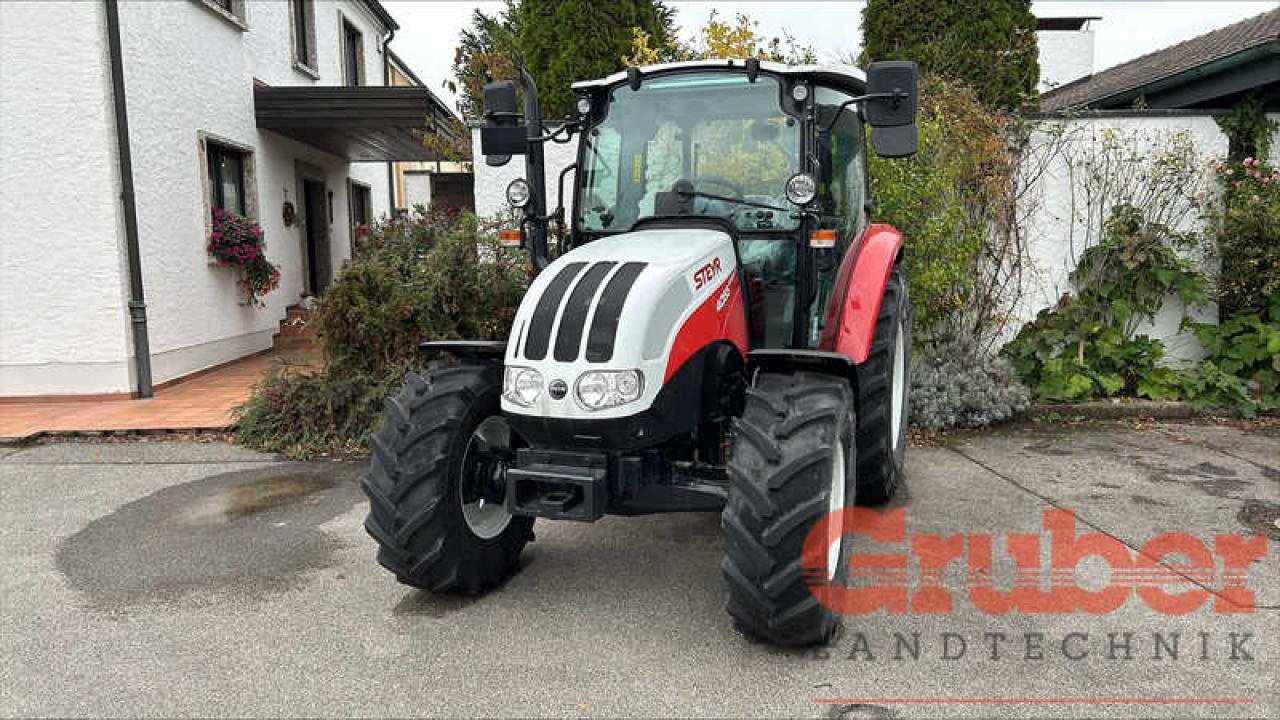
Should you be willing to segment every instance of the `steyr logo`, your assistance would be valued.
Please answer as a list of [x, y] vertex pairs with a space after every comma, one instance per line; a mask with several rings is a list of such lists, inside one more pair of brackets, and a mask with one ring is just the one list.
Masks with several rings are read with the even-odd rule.
[[694, 273], [693, 278], [695, 286], [695, 290], [700, 290], [721, 273], [721, 265], [719, 257], [704, 265]]

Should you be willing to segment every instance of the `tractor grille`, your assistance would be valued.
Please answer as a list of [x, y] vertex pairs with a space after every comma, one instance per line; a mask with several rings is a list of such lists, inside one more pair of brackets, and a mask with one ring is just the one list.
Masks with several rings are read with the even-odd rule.
[[[545, 359], [551, 344], [551, 336], [557, 317], [560, 321], [554, 345], [555, 361], [570, 362], [577, 360], [585, 332], [587, 338], [586, 359], [590, 362], [607, 362], [612, 358], [621, 312], [636, 280], [647, 263], [633, 262], [620, 264], [612, 261], [603, 261], [589, 265], [583, 262], [569, 263], [560, 269], [536, 304], [524, 345], [524, 358], [537, 361]], [[585, 327], [598, 291], [599, 295], [589, 330]]]

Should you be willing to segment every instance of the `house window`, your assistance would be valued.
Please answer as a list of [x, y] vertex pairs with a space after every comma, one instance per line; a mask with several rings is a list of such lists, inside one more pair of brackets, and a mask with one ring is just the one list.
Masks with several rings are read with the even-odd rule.
[[227, 147], [209, 142], [206, 147], [209, 188], [209, 204], [211, 209], [215, 208], [241, 215], [248, 215], [248, 208], [246, 197], [246, 176], [247, 154]]
[[315, 73], [317, 67], [316, 56], [314, 5], [313, 0], [291, 0], [290, 4], [292, 25], [291, 30], [294, 53], [293, 57], [295, 65]]
[[371, 191], [369, 186], [353, 181], [349, 183], [351, 224], [353, 228], [368, 225], [372, 219], [372, 210]]
[[245, 20], [245, 0], [195, 0], [196, 3], [242, 31], [248, 30]]
[[363, 60], [363, 49], [362, 34], [352, 25], [344, 20], [342, 24], [343, 36], [343, 62], [344, 84], [348, 86], [358, 86], [364, 84]]

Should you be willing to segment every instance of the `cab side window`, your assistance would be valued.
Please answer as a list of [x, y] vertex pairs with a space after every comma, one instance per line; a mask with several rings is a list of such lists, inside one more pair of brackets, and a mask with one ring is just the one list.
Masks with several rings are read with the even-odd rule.
[[832, 124], [829, 132], [820, 134], [817, 140], [818, 170], [818, 197], [821, 208], [820, 228], [835, 232], [834, 248], [814, 250], [815, 298], [809, 313], [809, 346], [817, 346], [826, 309], [834, 288], [835, 278], [842, 258], [856, 240], [866, 224], [865, 206], [867, 194], [864, 129], [856, 105], [838, 110], [851, 96], [828, 88], [818, 88], [815, 97], [820, 125]]

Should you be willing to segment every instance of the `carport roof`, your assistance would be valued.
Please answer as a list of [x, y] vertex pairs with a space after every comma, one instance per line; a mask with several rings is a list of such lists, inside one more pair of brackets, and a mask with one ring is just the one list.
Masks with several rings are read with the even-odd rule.
[[351, 161], [427, 161], [439, 159], [425, 148], [422, 141], [426, 133], [448, 133], [447, 112], [427, 88], [410, 86], [316, 87], [283, 87], [257, 86], [254, 90], [257, 127], [268, 129]]

